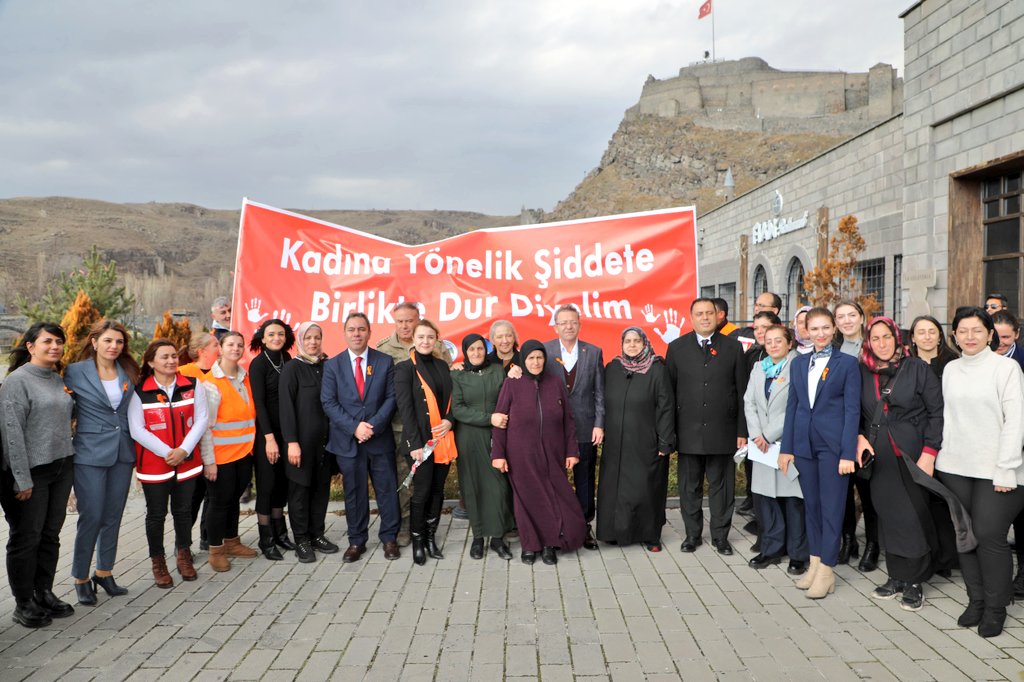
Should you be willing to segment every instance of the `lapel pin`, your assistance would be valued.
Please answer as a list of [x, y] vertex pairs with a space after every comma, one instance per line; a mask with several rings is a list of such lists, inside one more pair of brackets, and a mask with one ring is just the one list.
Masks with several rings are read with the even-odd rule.
[[829, 368], [827, 367], [826, 367], [823, 372], [821, 377], [821, 381], [824, 382], [827, 378], [827, 376], [829, 372]]

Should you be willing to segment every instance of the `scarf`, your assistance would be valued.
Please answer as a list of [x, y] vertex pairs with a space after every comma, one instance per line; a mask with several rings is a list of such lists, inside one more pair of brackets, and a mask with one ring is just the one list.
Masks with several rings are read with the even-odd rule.
[[[465, 370], [470, 371], [479, 371], [489, 366], [490, 362], [487, 357], [486, 352], [486, 342], [483, 336], [479, 334], [472, 333], [463, 338], [461, 346], [464, 359], [463, 364]], [[471, 363], [468, 358], [468, 348], [477, 342], [484, 343], [485, 357], [482, 363], [478, 364]]]
[[788, 356], [784, 357], [777, 363], [769, 356], [761, 360], [761, 367], [765, 374], [767, 380], [774, 380], [780, 375], [788, 360]]
[[526, 359], [533, 351], [539, 351], [543, 354], [546, 364], [547, 356], [546, 349], [542, 343], [534, 339], [530, 339], [523, 344], [520, 349], [520, 356], [522, 359], [524, 372], [524, 376], [527, 376], [538, 382], [542, 380], [545, 374], [543, 367], [539, 374], [532, 374], [526, 367]]
[[812, 306], [804, 306], [799, 309], [794, 317], [793, 324], [794, 338], [797, 348], [804, 349], [813, 345], [810, 340], [801, 337], [798, 329], [797, 320], [800, 314], [810, 311]]
[[306, 354], [303, 346], [303, 341], [306, 334], [313, 328], [320, 329], [322, 334], [322, 328], [317, 324], [311, 321], [300, 324], [296, 332], [296, 336], [298, 340], [296, 355], [296, 359], [307, 364], [314, 365], [326, 359], [327, 355], [323, 353], [317, 356], [311, 356]]
[[639, 354], [633, 357], [628, 356], [623, 352], [618, 357], [623, 367], [627, 373], [645, 374], [652, 365], [655, 360], [660, 358], [654, 354], [653, 348], [649, 339], [642, 329], [638, 327], [629, 327], [623, 331], [620, 341], [624, 341], [626, 334], [633, 332], [637, 333], [640, 337], [643, 343], [643, 347]]
[[[434, 369], [433, 364], [441, 362], [432, 355], [424, 355], [415, 350], [411, 355], [411, 361], [415, 367], [427, 404], [430, 426], [434, 427], [440, 424], [443, 418], [439, 406], [439, 402], [436, 395], [439, 391], [434, 390], [420, 369], [425, 369], [428, 377]], [[434, 461], [440, 464], [446, 464], [456, 459], [458, 455], [455, 442], [453, 429], [449, 431], [441, 440], [430, 438], [435, 441], [433, 453]], [[446, 413], [451, 409], [451, 396], [448, 394], [446, 401]], [[430, 375], [430, 379], [436, 380], [438, 378]]]
[[834, 347], [830, 345], [819, 351], [814, 351], [811, 360], [812, 365], [817, 359], [822, 358], [828, 359], [832, 356]]

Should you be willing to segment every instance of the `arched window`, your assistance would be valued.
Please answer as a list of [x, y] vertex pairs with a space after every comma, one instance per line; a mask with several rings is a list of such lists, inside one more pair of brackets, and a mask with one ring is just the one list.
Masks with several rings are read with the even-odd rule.
[[763, 265], [759, 265], [755, 268], [753, 283], [753, 295], [755, 299], [760, 295], [768, 291], [767, 273]]
[[805, 272], [802, 264], [798, 258], [793, 257], [790, 262], [787, 271], [787, 286], [786, 315], [784, 319], [791, 320], [797, 311], [804, 303], [804, 291], [803, 280]]

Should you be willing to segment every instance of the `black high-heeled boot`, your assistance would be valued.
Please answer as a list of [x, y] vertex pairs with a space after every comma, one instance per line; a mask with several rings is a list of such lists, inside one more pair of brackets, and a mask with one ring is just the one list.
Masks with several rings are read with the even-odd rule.
[[412, 556], [413, 560], [416, 565], [424, 565], [426, 561], [425, 542], [424, 538], [421, 534], [413, 532], [411, 536]]
[[434, 559], [443, 559], [444, 556], [436, 542], [436, 533], [439, 523], [439, 518], [435, 518], [426, 520], [426, 531], [425, 535], [426, 545], [426, 550], [429, 556]]
[[293, 551], [297, 548], [293, 541], [289, 538], [288, 533], [287, 525], [284, 517], [271, 517], [271, 527], [273, 530], [274, 541], [277, 547], [289, 551]]
[[841, 538], [841, 544], [838, 557], [838, 563], [843, 564], [848, 564], [851, 557], [859, 557], [859, 546], [854, 534], [843, 534]]
[[1006, 611], [1005, 607], [986, 607], [978, 627], [978, 634], [983, 637], [988, 638], [997, 636], [1002, 633], [1006, 615]]
[[275, 542], [274, 529], [269, 525], [258, 525], [259, 537], [259, 541], [258, 546], [266, 559], [276, 561], [283, 560], [283, 557], [279, 550]]
[[862, 572], [870, 572], [877, 569], [880, 549], [878, 542], [866, 541], [864, 553], [858, 565], [858, 569]]

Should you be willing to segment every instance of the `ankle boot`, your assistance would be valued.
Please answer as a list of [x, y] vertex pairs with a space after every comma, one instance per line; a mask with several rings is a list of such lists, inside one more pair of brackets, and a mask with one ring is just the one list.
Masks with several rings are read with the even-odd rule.
[[173, 580], [167, 568], [164, 554], [159, 556], [151, 557], [152, 571], [155, 581], [156, 587], [164, 589], [169, 588], [173, 586]]
[[1002, 633], [1006, 615], [1006, 611], [1005, 607], [985, 607], [981, 621], [978, 627], [978, 634], [983, 637], [988, 638], [997, 636]]
[[[1024, 557], [1018, 556], [1018, 570], [1013, 582], [1013, 595], [1016, 600], [1024, 599]], [[1024, 543], [1024, 538], [1022, 538], [1020, 542]]]
[[231, 570], [231, 564], [225, 551], [224, 544], [220, 545], [211, 545], [209, 548], [208, 564], [213, 571], [220, 572], [225, 572]]
[[225, 538], [223, 543], [224, 553], [228, 556], [232, 557], [253, 558], [259, 555], [255, 550], [241, 543], [239, 535], [232, 538]]
[[868, 541], [865, 544], [865, 549], [862, 557], [857, 567], [860, 572], [870, 572], [877, 569], [880, 549], [878, 542]]
[[812, 584], [807, 591], [806, 596], [811, 599], [820, 599], [834, 592], [835, 583], [833, 568], [823, 564], [819, 564]]
[[804, 590], [808, 590], [813, 583], [815, 575], [820, 565], [820, 557], [810, 555], [808, 568], [801, 578], [794, 583], [798, 589]]
[[426, 532], [425, 536], [426, 542], [426, 549], [429, 556], [434, 559], [443, 559], [444, 557], [436, 542], [436, 533], [439, 523], [439, 517], [432, 519], [428, 519], [426, 523]]
[[178, 548], [176, 551], [176, 567], [182, 579], [186, 581], [193, 581], [197, 579], [197, 574], [194, 568], [192, 554], [189, 548]]
[[859, 557], [859, 546], [854, 534], [843, 534], [841, 540], [841, 544], [838, 557], [838, 564], [848, 564], [851, 557]]
[[16, 607], [12, 618], [14, 622], [18, 623], [27, 628], [36, 628], [48, 626], [52, 623], [51, 617], [46, 611], [36, 604], [32, 598], [16, 600]]
[[977, 626], [982, 622], [982, 618], [985, 611], [985, 605], [983, 600], [970, 600], [968, 606], [958, 619], [957, 624], [962, 627], [973, 627]]
[[291, 551], [296, 549], [295, 543], [289, 538], [288, 533], [287, 525], [284, 517], [271, 517], [271, 526], [275, 543], [280, 549]]
[[275, 530], [269, 525], [258, 525], [259, 537], [259, 548], [262, 552], [264, 557], [269, 560], [283, 560], [283, 556], [280, 552], [276, 543]]
[[423, 535], [416, 533], [411, 533], [412, 557], [415, 564], [420, 565], [424, 565], [426, 561], [425, 542]]

